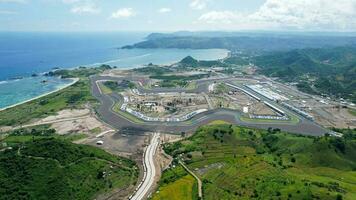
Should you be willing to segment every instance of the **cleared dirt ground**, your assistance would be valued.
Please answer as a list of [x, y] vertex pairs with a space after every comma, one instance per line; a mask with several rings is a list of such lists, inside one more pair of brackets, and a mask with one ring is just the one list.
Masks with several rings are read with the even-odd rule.
[[346, 128], [356, 128], [356, 117], [349, 113], [348, 109], [344, 108], [332, 107], [324, 107], [322, 108], [318, 107], [320, 108], [315, 108], [312, 112], [312, 113], [315, 117], [316, 122], [322, 125], [327, 127]]

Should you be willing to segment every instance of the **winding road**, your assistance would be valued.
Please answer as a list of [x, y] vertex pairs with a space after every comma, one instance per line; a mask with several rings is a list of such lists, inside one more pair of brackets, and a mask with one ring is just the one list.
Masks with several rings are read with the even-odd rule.
[[[294, 113], [299, 118], [299, 122], [293, 123], [280, 121], [272, 122], [248, 122], [240, 120], [241, 114], [240, 112], [234, 110], [221, 108], [222, 109], [214, 109], [198, 114], [188, 121], [184, 122], [134, 122], [115, 112], [112, 109], [116, 102], [122, 102], [123, 97], [117, 93], [107, 94], [103, 94], [98, 86], [97, 82], [109, 80], [114, 81], [120, 81], [128, 78], [131, 81], [139, 81], [141, 78], [131, 77], [121, 77], [99, 76], [93, 76], [89, 79], [91, 80], [92, 94], [99, 100], [101, 104], [96, 110], [101, 119], [115, 128], [121, 130], [138, 133], [145, 132], [161, 132], [178, 134], [182, 132], [194, 132], [198, 127], [215, 120], [223, 120], [233, 124], [253, 128], [268, 129], [269, 127], [274, 128], [278, 128], [284, 131], [301, 134], [318, 136], [323, 135], [329, 131], [313, 122]], [[230, 78], [219, 78], [217, 79], [213, 79], [197, 80], [197, 88], [188, 91], [180, 88], [176, 89], [172, 89], [158, 88], [150, 90], [138, 86], [139, 93], [152, 93], [173, 92], [202, 93], [208, 91], [208, 85], [213, 82], [227, 82], [233, 80]], [[284, 109], [288, 113], [292, 112]], [[265, 98], [260, 96], [263, 100]]]
[[138, 189], [134, 195], [130, 198], [128, 199], [133, 200], [140, 200], [147, 196], [150, 189], [154, 183], [156, 174], [156, 170], [154, 162], [154, 155], [156, 151], [159, 144], [159, 133], [154, 133], [150, 143], [147, 147], [145, 152], [144, 154], [143, 165], [145, 170], [143, 180], [138, 187]]

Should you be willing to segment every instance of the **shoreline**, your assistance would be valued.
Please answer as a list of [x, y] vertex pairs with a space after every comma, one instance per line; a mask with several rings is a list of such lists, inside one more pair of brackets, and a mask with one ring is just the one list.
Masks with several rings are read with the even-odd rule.
[[[42, 75], [51, 71], [62, 70], [73, 70], [77, 69], [81, 67], [93, 68], [98, 67], [102, 65], [109, 65], [112, 67], [116, 66], [114, 65], [110, 65], [110, 62], [114, 61], [112, 60], [107, 60], [107, 61], [95, 63], [85, 64], [80, 64], [76, 66], [71, 66], [56, 68], [48, 69], [48, 71], [46, 71], [35, 73]], [[212, 59], [200, 59], [194, 58], [201, 61], [207, 61], [222, 60], [228, 58], [231, 52], [231, 50], [219, 48], [205, 49], [191, 49], [187, 48], [187, 49], [192, 50], [222, 50], [226, 51], [226, 55], [225, 55], [220, 58]], [[146, 64], [140, 64], [128, 66], [123, 66], [115, 68], [117, 69], [128, 70], [133, 69], [146, 67], [149, 63], [144, 63]], [[152, 63], [158, 66], [162, 66], [171, 65], [176, 63], [180, 61], [181, 60], [178, 60], [174, 61], [164, 62], [157, 64], [159, 63]], [[15, 81], [8, 78], [3, 78], [5, 79], [0, 79], [0, 85], [2, 82]], [[31, 77], [31, 75], [29, 74], [24, 74], [24, 75], [20, 77], [24, 78]], [[166, 49], [164, 48], [151, 48], [154, 49]], [[171, 49], [177, 49], [179, 50], [181, 48], [168, 48]], [[142, 48], [138, 48], [136, 49], [140, 49]]]
[[[222, 50], [226, 51], [226, 55], [222, 56], [221, 58], [211, 59], [200, 59], [194, 58], [200, 61], [210, 61], [223, 60], [230, 57], [231, 53], [231, 50], [225, 49], [216, 48], [208, 49], [191, 49], [187, 48], [190, 50]], [[145, 67], [150, 63], [145, 63], [147, 64], [142, 64], [131, 66], [127, 66], [114, 68], [119, 70], [121, 69], [124, 70], [128, 70], [141, 68]], [[115, 65], [111, 65], [107, 63], [112, 61], [111, 60], [100, 63], [96, 63], [85, 65], [82, 66], [90, 68], [93, 67], [98, 67], [102, 65], [109, 65], [112, 67]], [[164, 62], [159, 64], [155, 63], [152, 64], [159, 66], [164, 66], [171, 65], [175, 64], [181, 60], [176, 60], [174, 61]], [[72, 68], [64, 68], [67, 69], [75, 69], [79, 67], [74, 67]], [[154, 49], [166, 49], [164, 48], [151, 48]], [[180, 50], [180, 48], [168, 48], [171, 49], [176, 49]], [[142, 49], [140, 48], [135, 48], [138, 49]], [[188, 55], [186, 56], [190, 56], [192, 55]], [[184, 56], [183, 58], [180, 59], [184, 59]], [[150, 49], [149, 47], [148, 49]]]
[[71, 86], [79, 81], [79, 78], [68, 78], [73, 80], [72, 82], [65, 85], [64, 86], [57, 89], [43, 94], [32, 98], [15, 104], [9, 106], [3, 107], [5, 108], [0, 108], [0, 112], [15, 107], [29, 102], [40, 98], [51, 94], [57, 92], [70, 86]]
[[[57, 89], [32, 98], [15, 104], [9, 106], [3, 107], [5, 108], [0, 108], [0, 112], [29, 102], [40, 98], [59, 91], [68, 87], [74, 84], [78, 81], [79, 81], [79, 78], [68, 78], [73, 80], [74, 81], [70, 83], [65, 85], [62, 87]], [[143, 64], [141, 65], [135, 66], [131, 66], [116, 68], [114, 69], [125, 70], [130, 70], [134, 69], [143, 68], [147, 66], [147, 64]], [[103, 63], [96, 63], [88, 65], [83, 65], [83, 67], [93, 68], [94, 67], [99, 67], [99, 66], [104, 64], [105, 62]], [[51, 70], [51, 71], [62, 70], [62, 69], [67, 70], [74, 70], [79, 68], [81, 66], [77, 66], [73, 67], [68, 67]], [[222, 60], [228, 58], [231, 51], [227, 49], [222, 49], [227, 51], [227, 54], [221, 58], [215, 59], [216, 60]], [[159, 66], [161, 66], [172, 65], [180, 61], [173, 61], [170, 63], [156, 64]], [[47, 72], [43, 72], [41, 74], [45, 73]], [[7, 81], [9, 80], [5, 80], [3, 81]]]

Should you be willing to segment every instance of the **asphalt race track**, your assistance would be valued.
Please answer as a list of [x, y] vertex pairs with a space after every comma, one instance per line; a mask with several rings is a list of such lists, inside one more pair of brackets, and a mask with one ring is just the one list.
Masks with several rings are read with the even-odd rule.
[[[100, 106], [96, 109], [97, 113], [102, 120], [118, 130], [127, 131], [140, 133], [145, 132], [158, 132], [179, 134], [182, 132], [194, 132], [199, 127], [215, 120], [223, 120], [233, 124], [253, 128], [265, 129], [272, 128], [278, 128], [284, 131], [300, 134], [318, 136], [323, 135], [329, 131], [313, 122], [298, 115], [299, 121], [297, 124], [292, 124], [288, 122], [245, 122], [240, 120], [240, 112], [228, 109], [216, 109], [207, 111], [194, 116], [191, 120], [184, 122], [146, 122], [138, 123], [132, 122], [119, 114], [113, 111], [112, 108], [115, 104], [115, 102], [121, 102], [123, 99], [121, 95], [113, 93], [114, 94], [102, 94], [96, 83], [98, 81], [110, 80], [115, 81], [125, 80], [138, 81], [138, 79], [131, 77], [122, 77], [96, 76], [90, 77], [93, 96], [100, 101]], [[137, 89], [142, 93], [182, 92], [192, 92], [196, 93], [207, 92], [208, 84], [214, 82], [226, 82], [230, 79], [206, 79], [197, 81], [197, 88], [187, 91], [181, 88], [173, 89], [158, 88], [154, 90], [145, 89], [139, 86]], [[292, 111], [286, 111], [290, 113]]]

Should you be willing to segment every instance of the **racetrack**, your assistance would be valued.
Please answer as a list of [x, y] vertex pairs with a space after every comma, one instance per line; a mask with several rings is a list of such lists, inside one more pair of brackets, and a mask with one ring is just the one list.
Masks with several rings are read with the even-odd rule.
[[[90, 78], [91, 80], [92, 93], [101, 103], [97, 111], [97, 112], [101, 119], [115, 128], [121, 130], [133, 130], [139, 132], [158, 132], [179, 134], [182, 132], [194, 132], [198, 127], [215, 120], [223, 120], [233, 124], [247, 127], [263, 129], [274, 128], [278, 128], [284, 131], [301, 134], [319, 136], [329, 132], [325, 129], [311, 121], [297, 115], [299, 119], [299, 123], [294, 123], [278, 121], [274, 122], [246, 122], [240, 120], [241, 113], [240, 112], [228, 109], [213, 109], [197, 115], [185, 122], [145, 122], [139, 123], [131, 121], [123, 116], [113, 111], [112, 108], [115, 104], [115, 102], [122, 101], [122, 97], [117, 94], [102, 94], [96, 82], [102, 80], [106, 80], [119, 81], [127, 78], [100, 76], [94, 76]], [[209, 83], [216, 81], [226, 82], [231, 79], [206, 79], [197, 81], [197, 88], [184, 92], [193, 92], [198, 93], [207, 92]], [[138, 90], [142, 93], [180, 92], [185, 91], [182, 88], [174, 89], [159, 88], [154, 90], [150, 90], [139, 87]], [[138, 81], [134, 78], [131, 78], [130, 81]]]

